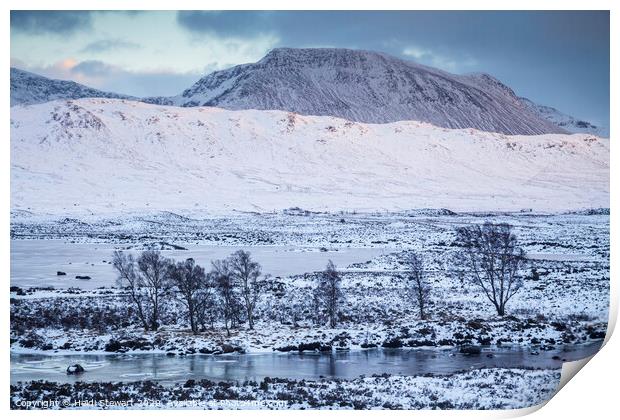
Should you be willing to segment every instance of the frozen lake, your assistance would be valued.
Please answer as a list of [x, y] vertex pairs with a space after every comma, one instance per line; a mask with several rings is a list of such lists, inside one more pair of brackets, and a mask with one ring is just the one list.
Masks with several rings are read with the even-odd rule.
[[[480, 355], [464, 355], [453, 349], [442, 350], [424, 349], [374, 349], [325, 353], [273, 353], [240, 355], [236, 354], [215, 356], [199, 355], [170, 357], [162, 354], [120, 355], [82, 355], [68, 356], [11, 354], [11, 383], [33, 380], [45, 380], [61, 382], [88, 381], [121, 381], [156, 380], [164, 382], [182, 382], [188, 379], [206, 379], [218, 381], [262, 380], [265, 376], [301, 379], [317, 379], [321, 377], [346, 378], [385, 373], [409, 375], [438, 374], [451, 374], [459, 371], [488, 367], [514, 368], [519, 367], [557, 369], [562, 368], [562, 357], [568, 361], [583, 359], [595, 353], [600, 348], [601, 342], [575, 347], [561, 347], [535, 355], [531, 354], [531, 349], [525, 347], [485, 348]], [[78, 376], [66, 375], [66, 367], [76, 363], [81, 364], [87, 371]]]
[[[116, 279], [116, 274], [110, 262], [114, 250], [119, 249], [117, 244], [72, 243], [61, 240], [11, 240], [11, 285], [20, 287], [43, 286], [52, 286], [57, 288], [78, 287], [85, 289], [92, 289], [102, 286], [114, 286]], [[225, 258], [240, 248], [250, 252], [253, 258], [262, 265], [264, 274], [275, 276], [284, 276], [322, 270], [330, 259], [341, 269], [354, 262], [365, 262], [377, 256], [391, 251], [385, 248], [340, 248], [323, 252], [316, 248], [304, 248], [288, 246], [222, 246], [186, 244], [178, 243], [189, 249], [183, 250], [160, 251], [166, 256], [178, 259], [194, 258], [199, 264], [210, 270], [211, 260]], [[75, 275], [91, 277], [91, 280], [76, 280]], [[65, 272], [67, 276], [56, 276], [57, 271]], [[126, 252], [140, 253], [136, 249]]]

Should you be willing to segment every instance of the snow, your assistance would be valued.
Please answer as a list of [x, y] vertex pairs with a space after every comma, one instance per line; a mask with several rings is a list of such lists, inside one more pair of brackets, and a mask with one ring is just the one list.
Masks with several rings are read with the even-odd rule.
[[180, 108], [113, 99], [82, 99], [11, 108], [11, 188], [12, 210], [43, 214], [104, 214], [161, 210], [229, 214], [234, 210], [267, 212], [297, 206], [310, 210], [405, 210], [419, 208], [446, 208], [459, 211], [517, 210], [530, 209], [551, 211], [609, 206], [609, 139], [580, 134], [569, 135], [511, 136], [468, 129], [452, 130], [414, 121], [378, 125], [358, 123], [331, 117], [312, 117], [277, 111], [232, 111], [208, 107]]

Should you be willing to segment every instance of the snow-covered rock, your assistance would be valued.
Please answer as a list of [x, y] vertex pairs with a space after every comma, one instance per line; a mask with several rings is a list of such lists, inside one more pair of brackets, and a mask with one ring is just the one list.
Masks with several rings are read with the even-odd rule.
[[79, 374], [84, 372], [84, 368], [79, 364], [75, 364], [67, 367], [66, 371], [67, 375], [74, 375]]
[[573, 133], [586, 133], [596, 135], [602, 137], [609, 137], [609, 127], [597, 126], [591, 123], [563, 113], [552, 107], [537, 104], [526, 98], [521, 97], [520, 100], [534, 113], [567, 131]]
[[72, 81], [58, 80], [52, 79], [19, 69], [11, 67], [10, 72], [10, 106], [42, 103], [59, 99], [100, 98], [122, 98], [127, 99], [132, 98], [129, 96], [106, 92], [85, 86]]
[[278, 111], [234, 111], [202, 107], [188, 108], [157, 106], [139, 102], [110, 99], [82, 99], [11, 108], [11, 196], [13, 209], [58, 214], [158, 210], [195, 210], [226, 213], [235, 210], [266, 211], [297, 207], [310, 210], [402, 210], [418, 208], [448, 208], [454, 210], [555, 210], [600, 207], [609, 207], [609, 140], [583, 134], [527, 136], [509, 136], [470, 129], [452, 130], [414, 121], [385, 124], [364, 124], [331, 117], [313, 117]]

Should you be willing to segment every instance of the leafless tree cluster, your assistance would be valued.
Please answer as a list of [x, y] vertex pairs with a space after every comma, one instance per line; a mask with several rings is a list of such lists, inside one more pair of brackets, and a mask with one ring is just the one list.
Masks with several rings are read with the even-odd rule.
[[[194, 334], [214, 327], [216, 322], [223, 324], [227, 334], [244, 323], [250, 330], [254, 329], [257, 315], [257, 305], [267, 285], [274, 286], [262, 274], [261, 265], [252, 260], [250, 253], [240, 250], [221, 260], [212, 261], [212, 267], [208, 272], [191, 258], [180, 262], [163, 257], [159, 251], [147, 250], [137, 256], [119, 251], [114, 253], [113, 264], [118, 273], [118, 282], [127, 292], [133, 315], [146, 331], [156, 331], [159, 327], [168, 303], [174, 299], [186, 315], [186, 320]], [[457, 262], [462, 267], [463, 275], [480, 289], [493, 305], [499, 316], [505, 315], [507, 304], [523, 285], [522, 271], [525, 260], [524, 252], [520, 247], [510, 225], [486, 223], [457, 228], [456, 232]], [[288, 302], [275, 309], [267, 299], [262, 304], [272, 316], [295, 325], [299, 320], [311, 318], [318, 324], [326, 322], [333, 329], [342, 317], [342, 306], [345, 298], [340, 274], [331, 260], [319, 275], [311, 295], [300, 293], [299, 302]], [[421, 320], [429, 318], [432, 290], [422, 256], [414, 252], [405, 253], [405, 281], [403, 298], [416, 308]]]
[[167, 299], [175, 299], [185, 310], [187, 321], [194, 335], [207, 328], [207, 324], [213, 325], [215, 320], [221, 319], [229, 335], [231, 329], [246, 321], [250, 329], [254, 329], [255, 309], [262, 290], [261, 266], [252, 260], [250, 253], [241, 250], [236, 252], [226, 259], [213, 261], [211, 271], [207, 272], [191, 258], [181, 262], [176, 262], [171, 259], [163, 257], [159, 251], [148, 250], [143, 252], [136, 258], [132, 255], [117, 250], [113, 256], [113, 265], [118, 274], [118, 285], [127, 290], [130, 303], [135, 310], [136, 317], [146, 331], [156, 331], [159, 327]]

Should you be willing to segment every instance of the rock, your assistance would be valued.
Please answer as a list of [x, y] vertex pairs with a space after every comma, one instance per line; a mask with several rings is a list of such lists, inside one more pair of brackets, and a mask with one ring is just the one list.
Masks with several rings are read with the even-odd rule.
[[19, 287], [15, 286], [11, 286], [10, 288], [10, 292], [15, 292], [18, 296], [22, 296], [27, 294]]
[[475, 330], [481, 330], [485, 328], [484, 323], [483, 325], [483, 320], [479, 319], [469, 321], [466, 325], [468, 327]]
[[331, 351], [332, 347], [331, 346], [322, 344], [318, 342], [312, 342], [310, 343], [300, 343], [298, 347], [298, 351], [300, 352], [307, 351]]
[[469, 345], [471, 346], [462, 346], [459, 351], [461, 353], [468, 355], [477, 355], [481, 354], [481, 348], [478, 346]]
[[85, 371], [83, 367], [82, 366], [78, 364], [73, 364], [75, 365], [70, 365], [66, 370], [67, 375], [74, 375], [83, 373]]
[[604, 339], [606, 335], [606, 332], [604, 331], [594, 331], [590, 333], [590, 338], [593, 339]]
[[430, 347], [437, 346], [435, 342], [431, 340], [409, 340], [407, 344], [410, 347]]
[[364, 349], [371, 348], [376, 348], [377, 346], [377, 344], [375, 343], [363, 343], [359, 345], [361, 346], [360, 347]]
[[109, 352], [118, 352], [121, 348], [122, 346], [120, 342], [116, 340], [110, 340], [105, 346], [104, 351]]
[[222, 353], [226, 354], [227, 353], [234, 353], [232, 352], [244, 353], [244, 351], [242, 347], [228, 344], [223, 344], [219, 347], [221, 347]]
[[66, 272], [61, 271], [57, 271], [56, 275], [59, 276], [65, 276], [66, 274]]
[[396, 337], [386, 340], [382, 345], [383, 348], [399, 348], [403, 347], [403, 344], [401, 339]]
[[298, 346], [294, 345], [285, 345], [287, 346], [283, 346], [276, 348], [273, 349], [277, 351], [284, 352], [296, 351], [298, 350]]

